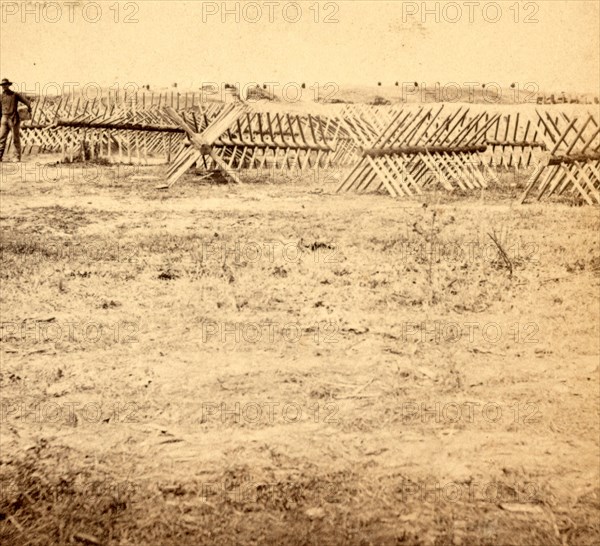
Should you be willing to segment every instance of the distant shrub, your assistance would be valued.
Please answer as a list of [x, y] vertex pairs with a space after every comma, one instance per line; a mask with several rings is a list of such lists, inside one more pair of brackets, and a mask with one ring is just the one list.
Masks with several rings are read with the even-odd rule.
[[370, 104], [373, 105], [387, 105], [391, 104], [391, 102], [383, 97], [379, 96], [376, 96]]

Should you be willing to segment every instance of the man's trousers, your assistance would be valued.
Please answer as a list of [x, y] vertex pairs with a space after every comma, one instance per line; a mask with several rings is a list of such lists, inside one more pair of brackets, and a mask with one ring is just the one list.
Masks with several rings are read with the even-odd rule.
[[2, 160], [4, 153], [8, 137], [11, 131], [13, 135], [13, 143], [15, 150], [17, 159], [21, 160], [20, 124], [20, 120], [18, 115], [12, 116], [2, 115], [0, 122], [0, 160]]

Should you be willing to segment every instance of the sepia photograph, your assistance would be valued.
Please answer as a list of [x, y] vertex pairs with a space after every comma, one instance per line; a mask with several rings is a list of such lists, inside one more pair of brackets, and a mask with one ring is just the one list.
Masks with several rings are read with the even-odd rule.
[[0, 1], [0, 542], [1, 546], [593, 546], [600, 544], [600, 0], [272, 0]]

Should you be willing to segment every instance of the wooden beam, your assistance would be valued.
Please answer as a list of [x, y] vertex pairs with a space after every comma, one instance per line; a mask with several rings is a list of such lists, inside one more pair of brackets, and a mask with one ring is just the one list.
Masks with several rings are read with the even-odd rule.
[[380, 157], [378, 156], [393, 155], [440, 154], [447, 155], [465, 153], [481, 153], [486, 151], [487, 147], [484, 145], [477, 145], [475, 146], [457, 146], [453, 147], [437, 146], [404, 146], [388, 148], [383, 148], [363, 149], [361, 153], [365, 156]]

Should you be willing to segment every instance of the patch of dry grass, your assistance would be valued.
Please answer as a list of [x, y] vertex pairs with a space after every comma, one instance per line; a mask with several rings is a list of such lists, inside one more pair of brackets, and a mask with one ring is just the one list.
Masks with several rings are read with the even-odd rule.
[[[520, 187], [455, 198], [434, 191], [418, 203], [395, 201], [383, 195], [332, 195], [333, 182], [309, 175], [253, 180], [243, 187], [195, 182], [191, 175], [167, 194], [133, 175], [111, 176], [106, 174], [90, 183], [3, 180], [1, 254], [2, 314], [0, 387], [2, 391], [0, 542], [8, 544], [94, 543], [107, 544], [342, 544], [481, 545], [594, 544], [600, 535], [594, 517], [598, 508], [598, 297], [600, 248], [598, 211], [561, 204], [514, 207], [510, 198]], [[460, 499], [438, 490], [460, 487]], [[483, 486], [491, 484], [498, 493], [492, 498]]]

